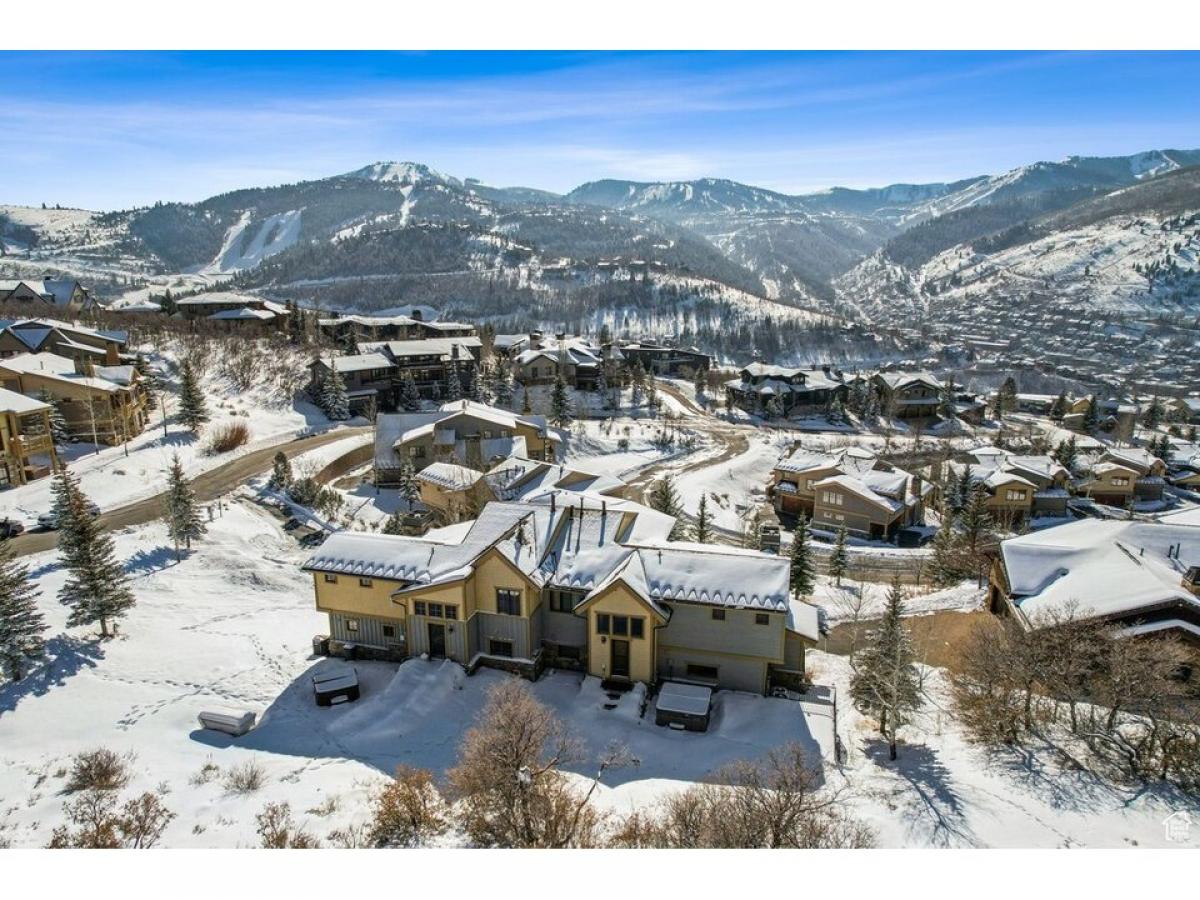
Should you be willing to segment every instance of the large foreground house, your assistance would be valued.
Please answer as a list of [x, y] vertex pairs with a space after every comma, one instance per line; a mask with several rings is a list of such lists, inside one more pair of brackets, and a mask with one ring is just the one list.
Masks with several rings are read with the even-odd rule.
[[832, 453], [797, 449], [776, 464], [768, 490], [776, 512], [788, 516], [806, 516], [816, 528], [834, 530], [844, 527], [854, 535], [877, 540], [893, 540], [902, 528], [923, 524], [926, 505], [934, 491], [934, 486], [928, 481], [882, 461], [869, 451], [851, 447]]
[[46, 396], [53, 400], [64, 417], [71, 439], [114, 445], [139, 435], [147, 422], [146, 393], [134, 365], [97, 366], [72, 360], [52, 353], [22, 354], [0, 360], [0, 383], [5, 389], [33, 397]]
[[991, 574], [990, 599], [992, 611], [1012, 617], [1025, 629], [1042, 627], [1068, 616], [1099, 619], [1112, 624], [1122, 636], [1174, 631], [1193, 641], [1200, 641], [1200, 529], [1194, 519], [1182, 514], [1173, 521], [1155, 522], [1087, 519], [1003, 541]]
[[549, 430], [544, 417], [518, 414], [473, 402], [463, 400], [445, 404], [438, 411], [380, 415], [376, 421], [375, 456], [375, 483], [384, 487], [396, 484], [406, 463], [417, 472], [434, 463], [451, 463], [481, 472], [512, 456], [552, 461], [556, 458], [559, 438]]
[[50, 405], [10, 390], [0, 389], [0, 488], [24, 484], [31, 480], [49, 475], [58, 463], [50, 427]]
[[78, 281], [67, 279], [45, 279], [41, 280], [0, 280], [0, 318], [23, 318], [49, 316], [74, 316], [91, 306], [92, 300], [88, 291]]
[[666, 541], [675, 520], [626, 500], [551, 493], [534, 502], [489, 502], [474, 521], [430, 533], [420, 538], [342, 532], [332, 535], [303, 565], [313, 576], [317, 609], [330, 615], [331, 652], [383, 654], [397, 658], [422, 654], [456, 660], [470, 670], [481, 663], [509, 668], [535, 678], [545, 665], [579, 668], [612, 684], [682, 680], [719, 688], [765, 693], [774, 685], [803, 682], [805, 648], [819, 639], [817, 608], [789, 598], [788, 559], [752, 551]]
[[789, 368], [756, 362], [741, 369], [738, 378], [726, 382], [724, 386], [731, 403], [748, 412], [757, 414], [764, 413], [784, 416], [823, 413], [835, 397], [845, 400], [847, 387], [844, 377], [829, 367], [814, 369]]

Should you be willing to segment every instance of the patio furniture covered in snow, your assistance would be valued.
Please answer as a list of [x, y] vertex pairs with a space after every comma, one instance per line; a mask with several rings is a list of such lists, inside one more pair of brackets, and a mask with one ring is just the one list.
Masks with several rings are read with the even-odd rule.
[[256, 714], [252, 712], [237, 713], [206, 711], [202, 711], [197, 717], [202, 728], [222, 732], [238, 738], [253, 728], [256, 722]]
[[704, 686], [669, 681], [663, 683], [656, 700], [656, 724], [682, 728], [692, 731], [706, 731], [708, 727], [711, 707], [712, 689]]
[[360, 688], [355, 668], [337, 668], [319, 673], [311, 677], [317, 706], [327, 706], [357, 700], [360, 695]]

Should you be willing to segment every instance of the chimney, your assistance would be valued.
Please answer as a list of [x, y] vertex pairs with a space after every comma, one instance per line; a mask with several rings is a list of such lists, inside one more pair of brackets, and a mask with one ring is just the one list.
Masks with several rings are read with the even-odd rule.
[[528, 336], [529, 348], [533, 350], [540, 350], [542, 347], [543, 333], [540, 331], [531, 331]]

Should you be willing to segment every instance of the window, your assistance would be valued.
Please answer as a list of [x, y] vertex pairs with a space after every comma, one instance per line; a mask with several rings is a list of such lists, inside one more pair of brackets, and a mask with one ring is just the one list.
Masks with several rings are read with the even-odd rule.
[[327, 583], [336, 583], [338, 579], [336, 574], [328, 573], [324, 573], [324, 581]]
[[575, 592], [565, 590], [556, 589], [549, 591], [549, 600], [550, 610], [556, 612], [569, 613], [573, 612], [575, 605], [582, 595]]
[[724, 609], [712, 609], [711, 612], [711, 619], [718, 621], [724, 621], [726, 618], [726, 613]]
[[610, 631], [610, 615], [601, 613], [596, 615], [596, 630], [597, 634], [607, 635]]
[[506, 640], [491, 639], [489, 642], [489, 655], [510, 658], [513, 656], [513, 642]]
[[409, 448], [409, 453], [412, 458], [421, 459], [425, 457], [425, 447], [422, 445], [414, 445]]
[[755, 613], [755, 625], [770, 625], [770, 618], [768, 613]]
[[445, 605], [444, 610], [444, 618], [451, 620], [457, 620], [457, 605]]
[[1026, 497], [1026, 494], [1024, 490], [1010, 490], [1012, 489], [1006, 491], [1006, 499], [1009, 501], [1024, 501]]
[[688, 677], [712, 681], [716, 681], [718, 677], [718, 667], [705, 665], [691, 664], [687, 664], [686, 671]]
[[443, 605], [440, 603], [434, 603], [432, 602], [428, 604], [428, 613], [430, 617], [437, 618], [441, 618], [443, 614]]
[[497, 612], [501, 614], [519, 616], [521, 605], [521, 594], [520, 590], [501, 588], [496, 589], [496, 604]]
[[388, 625], [382, 625], [382, 633], [385, 638], [394, 638], [395, 634], [395, 630], [394, 626]]
[[630, 618], [630, 637], [640, 639], [644, 637], [644, 619], [640, 618]]
[[357, 633], [359, 630], [359, 621], [356, 619], [347, 619], [345, 622], [346, 629], [348, 632]]
[[840, 506], [844, 505], [844, 497], [839, 493], [828, 491], [824, 491], [822, 494], [822, 502], [828, 505]]
[[1111, 482], [1114, 487], [1123, 487], [1129, 485], [1129, 479], [1125, 477], [1113, 477]]
[[621, 636], [623, 637], [628, 635], [628, 630], [629, 620], [627, 616], [619, 615], [612, 616], [612, 634], [616, 636]]
[[364, 588], [368, 588], [372, 587], [373, 583], [372, 578], [363, 577], [358, 578], [359, 586]]
[[422, 616], [426, 615], [426, 603], [423, 601], [415, 601], [413, 605], [413, 614]]

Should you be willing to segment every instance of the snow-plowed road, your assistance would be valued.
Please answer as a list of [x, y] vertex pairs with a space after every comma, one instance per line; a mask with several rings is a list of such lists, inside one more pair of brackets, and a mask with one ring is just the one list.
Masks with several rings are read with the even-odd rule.
[[[372, 431], [370, 425], [337, 429], [281, 442], [252, 452], [196, 476], [191, 483], [197, 499], [202, 502], [211, 501], [230, 492], [243, 482], [270, 469], [276, 452], [283, 450], [289, 458], [320, 446]], [[161, 517], [163, 510], [163, 493], [102, 513], [100, 523], [107, 530], [116, 530], [146, 523]], [[32, 531], [14, 538], [8, 542], [18, 556], [26, 555], [53, 549], [57, 543], [57, 533], [52, 531]]]

